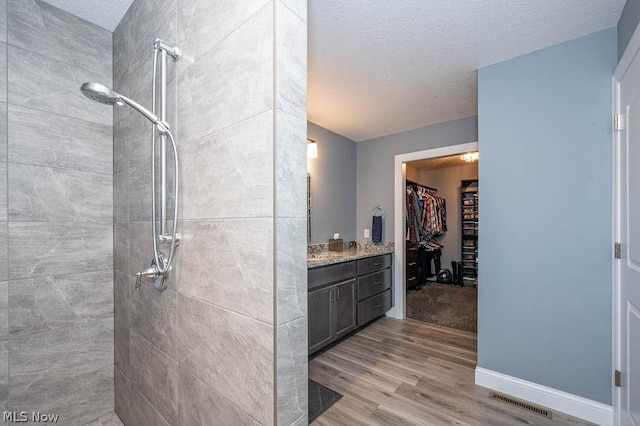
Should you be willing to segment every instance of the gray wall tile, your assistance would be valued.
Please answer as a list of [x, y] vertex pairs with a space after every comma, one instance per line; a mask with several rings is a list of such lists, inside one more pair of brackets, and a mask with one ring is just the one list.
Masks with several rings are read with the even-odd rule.
[[129, 169], [116, 172], [113, 176], [113, 189], [114, 193], [113, 204], [113, 208], [114, 222], [118, 222], [121, 223], [129, 221], [129, 195], [130, 191], [129, 182]]
[[214, 418], [216, 423], [222, 425], [229, 425], [240, 426], [244, 425], [259, 426], [258, 422], [240, 409], [232, 404], [212, 388], [197, 378], [186, 372], [180, 370], [179, 379], [179, 424], [184, 425], [204, 425], [211, 424]]
[[173, 359], [177, 359], [177, 293], [169, 289], [159, 293], [153, 286], [147, 283], [143, 283], [140, 290], [130, 292], [130, 327]]
[[[181, 292], [267, 323], [273, 323], [273, 221], [268, 219], [244, 219], [201, 221], [180, 221], [180, 228], [183, 233], [185, 244], [181, 244], [176, 265], [176, 274]], [[215, 256], [211, 254], [211, 246], [216, 248]]]
[[74, 223], [34, 222], [28, 223], [17, 222], [9, 224], [9, 276], [12, 280], [64, 274], [73, 271], [78, 273], [102, 271], [106, 272], [112, 270], [112, 224], [83, 222]]
[[[48, 413], [55, 413], [61, 415], [57, 424], [72, 425], [83, 425], [96, 418], [112, 412], [114, 408], [113, 397], [114, 388], [113, 383], [113, 367], [109, 366], [81, 374], [65, 379], [57, 380], [51, 376], [41, 380], [36, 380], [30, 385], [29, 390], [18, 393], [16, 388], [13, 384], [13, 372], [10, 379], [11, 383], [10, 395], [7, 408], [12, 411], [26, 410], [24, 407], [37, 407], [37, 411]], [[23, 423], [27, 425], [37, 423]], [[74, 369], [70, 365], [69, 369]]]
[[276, 71], [276, 85], [277, 89], [276, 104], [278, 109], [289, 113], [303, 120], [307, 119], [307, 28], [305, 23], [281, 2], [277, 0], [277, 17], [276, 40], [277, 44]]
[[31, 51], [95, 73], [111, 79], [112, 75], [112, 57], [105, 53], [112, 52], [112, 33], [107, 30], [48, 4], [42, 1], [34, 0], [9, 0], [8, 5], [8, 39], [10, 44], [31, 50]]
[[[7, 48], [7, 1], [0, 0], [0, 221], [8, 219], [8, 193], [11, 193], [12, 220], [10, 232], [6, 221], [0, 223], [0, 280], [11, 274], [11, 281], [0, 286], [0, 407], [13, 410], [33, 409], [61, 414], [59, 424], [82, 425], [113, 412], [114, 364], [113, 223], [113, 173], [112, 108], [86, 99], [79, 90], [84, 81], [96, 81], [111, 86], [111, 33], [38, 0], [10, 0], [8, 7], [11, 47]], [[11, 183], [8, 178], [7, 159], [11, 165]]]
[[12, 221], [82, 221], [104, 219], [111, 219], [113, 215], [113, 179], [111, 175], [62, 169], [9, 163], [9, 216]]
[[[179, 144], [184, 144], [198, 139], [270, 109], [273, 103], [273, 16], [271, 8], [264, 8], [255, 15], [181, 74], [178, 80], [178, 91], [180, 95], [178, 100], [179, 126]], [[216, 78], [211, 78], [211, 72], [216, 69]]]
[[114, 374], [115, 398], [115, 411], [125, 426], [133, 425], [131, 419], [132, 405], [131, 394], [132, 394], [130, 382], [126, 375], [116, 366]]
[[8, 96], [8, 84], [7, 79], [8, 71], [7, 48], [7, 43], [0, 43], [0, 102], [7, 102]]
[[130, 132], [131, 109], [126, 107], [114, 108], [113, 141], [113, 170], [115, 173], [123, 171], [128, 171], [129, 165], [129, 153], [128, 149], [127, 138]]
[[192, 298], [180, 295], [179, 306], [179, 364], [185, 371], [199, 378], [241, 409], [263, 424], [269, 424], [273, 421], [274, 390], [273, 377], [273, 327], [246, 317]]
[[5, 42], [7, 41], [7, 0], [0, 0], [0, 41]]
[[[128, 210], [129, 214], [129, 219], [131, 222], [138, 221], [151, 221], [151, 177], [150, 162], [132, 166], [129, 170], [129, 186], [128, 190], [129, 196]], [[158, 206], [160, 202], [159, 192], [156, 196], [156, 205]], [[158, 221], [160, 216], [158, 208], [156, 211]], [[159, 174], [156, 174], [157, 182], [159, 182]]]
[[114, 243], [113, 247], [114, 253], [114, 271], [124, 274], [129, 274], [130, 270], [129, 229], [129, 223], [122, 223], [114, 222]]
[[127, 324], [117, 319], [114, 322], [114, 364], [123, 374], [130, 375], [130, 328]]
[[0, 101], [0, 161], [7, 161], [8, 141], [8, 120], [7, 113], [8, 107], [6, 103]]
[[9, 337], [9, 317], [8, 288], [8, 282], [3, 280], [0, 284], [0, 342], [6, 342]]
[[77, 325], [98, 319], [113, 318], [113, 277], [111, 273], [100, 272], [52, 277], [43, 277], [34, 279], [14, 281], [9, 282], [9, 299], [11, 306], [11, 314], [9, 319], [10, 333], [14, 335], [32, 334]]
[[109, 413], [96, 419], [91, 422], [86, 424], [86, 426], [123, 426], [121, 421], [115, 413]]
[[9, 350], [10, 354], [12, 394], [31, 393], [30, 387], [39, 383], [62, 381], [83, 374], [92, 372], [113, 365], [113, 321], [109, 319], [101, 319], [70, 327], [63, 328], [41, 333], [17, 336], [11, 338]]
[[8, 283], [5, 281], [0, 283], [0, 406], [5, 408], [9, 390], [9, 373], [8, 350], [9, 329], [8, 318], [9, 305], [8, 304]]
[[0, 408], [5, 410], [7, 406], [9, 395], [9, 374], [8, 345], [8, 341], [2, 341], [0, 344]]
[[8, 166], [6, 162], [0, 162], [0, 220], [5, 222], [8, 218], [8, 202], [7, 198], [8, 186], [8, 179], [7, 181], [8, 173]]
[[124, 324], [129, 325], [130, 317], [129, 305], [130, 303], [130, 295], [134, 290], [133, 286], [135, 285], [135, 278], [119, 272], [115, 272], [114, 277], [114, 308], [116, 320]]
[[90, 81], [99, 82], [108, 86], [112, 84], [110, 79], [34, 53], [20, 48], [10, 46], [8, 53], [9, 64], [8, 69], [8, 79], [9, 83], [8, 98], [9, 103], [41, 110], [105, 125], [112, 125], [112, 107], [92, 101], [82, 95], [80, 88], [83, 83]]
[[104, 319], [77, 326], [11, 339], [9, 350], [10, 376], [9, 409], [21, 410], [25, 407], [35, 407], [44, 412], [61, 413], [61, 424], [83, 424], [113, 410], [113, 319]]
[[278, 110], [276, 117], [275, 167], [276, 173], [276, 213], [278, 217], [301, 218], [306, 218], [306, 190], [307, 167], [306, 152], [307, 147], [306, 134], [306, 120], [300, 119]]
[[266, 112], [222, 131], [181, 147], [179, 151], [182, 172], [181, 181], [181, 218], [186, 219], [193, 219], [243, 217], [267, 217], [273, 214], [273, 113]]
[[130, 337], [130, 377], [132, 388], [140, 392], [168, 423], [173, 425], [177, 424], [178, 364], [138, 334], [131, 330]]
[[[149, 96], [149, 90], [151, 79], [151, 73], [153, 61], [153, 43], [156, 38], [160, 38], [170, 44], [177, 44], [176, 14], [176, 0], [137, 0], [132, 5], [125, 17], [127, 21], [124, 25], [130, 27], [128, 33], [130, 48], [124, 56], [131, 71], [129, 75], [129, 95], [137, 100], [142, 101]], [[169, 82], [175, 78], [175, 67], [170, 63], [167, 69]]]
[[153, 250], [151, 236], [151, 222], [129, 222], [129, 238], [130, 266], [129, 275], [134, 276], [139, 271], [150, 266], [153, 256]]
[[144, 426], [169, 426], [169, 424], [143, 395], [132, 386], [131, 391], [131, 406], [130, 423], [127, 425]]
[[8, 247], [9, 249], [8, 238], [8, 226], [7, 222], [0, 222], [0, 280], [5, 281], [8, 279], [9, 272]]
[[14, 105], [10, 105], [8, 114], [9, 128], [9, 142], [8, 157], [10, 162], [35, 165], [65, 168], [83, 171], [111, 174], [113, 170], [112, 137], [112, 129], [110, 125], [94, 123]]
[[277, 226], [276, 230], [277, 236], [276, 253], [277, 283], [277, 321], [279, 325], [307, 315], [307, 300], [306, 233], [306, 218], [304, 219], [277, 219]]
[[[178, 30], [179, 44], [186, 54], [179, 64], [179, 69], [183, 70], [201, 57], [205, 53], [215, 46], [252, 16], [270, 2], [269, 0], [254, 0], [242, 1], [226, 0], [213, 2], [208, 0], [188, 0], [181, 2], [178, 12]], [[210, 22], [216, 22], [216, 25], [210, 25]]]
[[308, 414], [308, 371], [307, 320], [306, 315], [291, 322], [278, 326], [277, 333], [277, 399], [278, 412], [277, 419], [277, 425], [288, 426], [301, 416]]

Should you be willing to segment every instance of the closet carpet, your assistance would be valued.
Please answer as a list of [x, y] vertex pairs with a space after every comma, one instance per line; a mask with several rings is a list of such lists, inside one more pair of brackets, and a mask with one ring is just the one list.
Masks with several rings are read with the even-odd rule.
[[406, 304], [406, 314], [408, 318], [466, 331], [477, 332], [477, 289], [472, 287], [460, 287], [452, 285], [434, 283], [430, 283], [423, 286], [421, 290], [411, 290], [407, 293]]

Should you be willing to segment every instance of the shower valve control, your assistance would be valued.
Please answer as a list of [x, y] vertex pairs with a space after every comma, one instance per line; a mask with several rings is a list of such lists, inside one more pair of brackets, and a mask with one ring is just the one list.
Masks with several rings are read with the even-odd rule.
[[140, 289], [142, 282], [142, 278], [151, 278], [155, 279], [160, 275], [160, 271], [154, 263], [148, 268], [147, 268], [142, 271], [136, 273], [136, 280], [135, 289], [138, 290]]

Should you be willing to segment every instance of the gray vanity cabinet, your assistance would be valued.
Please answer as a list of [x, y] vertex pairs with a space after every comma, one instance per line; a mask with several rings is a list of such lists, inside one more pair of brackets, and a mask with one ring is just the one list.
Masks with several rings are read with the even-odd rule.
[[313, 353], [377, 318], [383, 315], [391, 308], [392, 302], [391, 292], [392, 286], [392, 254], [386, 254], [308, 269], [308, 324], [309, 354]]
[[333, 311], [334, 306], [332, 300], [333, 287], [329, 287], [313, 291], [308, 293], [308, 303], [309, 353], [311, 353], [330, 343], [333, 339], [333, 333], [332, 326], [334, 314]]
[[309, 337], [309, 353], [312, 353], [347, 334], [355, 329], [357, 324], [356, 317], [356, 283], [355, 278], [313, 291], [308, 293]]
[[354, 330], [357, 326], [356, 313], [356, 279], [351, 280], [340, 284], [335, 288], [334, 295], [336, 313], [335, 320], [335, 337], [336, 339], [340, 338]]

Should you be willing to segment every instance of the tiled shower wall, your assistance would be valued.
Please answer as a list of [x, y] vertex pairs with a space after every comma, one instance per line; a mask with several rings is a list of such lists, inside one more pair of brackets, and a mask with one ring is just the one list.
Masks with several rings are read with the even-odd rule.
[[0, 409], [60, 414], [59, 424], [83, 425], [113, 410], [113, 393], [112, 156], [112, 108], [85, 99], [78, 90], [83, 81], [97, 81], [110, 85], [112, 81], [112, 41], [110, 32], [36, 0], [1, 0], [0, 5], [0, 222], [0, 281]]
[[160, 294], [146, 282], [140, 291], [134, 291], [134, 273], [151, 262], [150, 161], [150, 125], [131, 109], [117, 108], [114, 112], [114, 235], [115, 257], [116, 411], [126, 425], [307, 425], [306, 219], [306, 0], [269, 1], [135, 0], [113, 35], [115, 89], [146, 105], [150, 105], [153, 43], [156, 36], [181, 47], [184, 57], [169, 66], [169, 123], [177, 132], [181, 165], [179, 232], [183, 235], [169, 288]]

